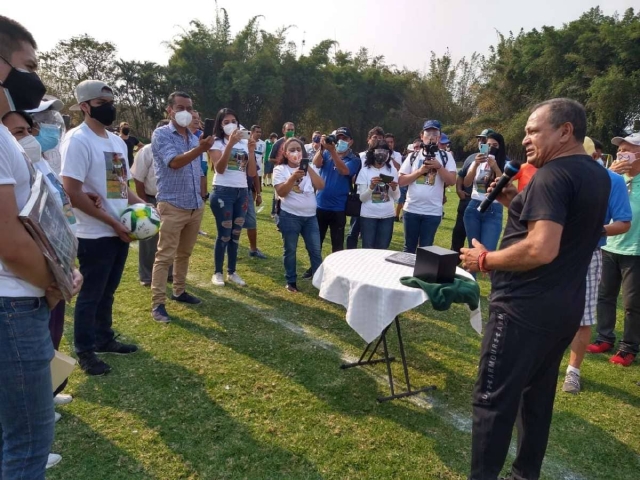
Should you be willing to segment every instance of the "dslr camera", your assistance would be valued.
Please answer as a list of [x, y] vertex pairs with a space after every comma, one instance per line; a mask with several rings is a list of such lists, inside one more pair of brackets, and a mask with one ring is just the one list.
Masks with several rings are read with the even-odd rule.
[[426, 160], [431, 160], [436, 157], [437, 152], [438, 154], [439, 148], [438, 144], [431, 142], [427, 144], [423, 143], [420, 144], [421, 151], [422, 150]]
[[337, 139], [335, 135], [331, 134], [325, 136], [325, 143], [328, 144], [335, 144], [337, 141]]

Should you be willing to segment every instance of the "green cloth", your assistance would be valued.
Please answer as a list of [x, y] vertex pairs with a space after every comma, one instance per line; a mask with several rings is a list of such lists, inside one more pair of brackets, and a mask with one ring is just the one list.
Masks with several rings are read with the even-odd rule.
[[480, 294], [480, 289], [477, 283], [460, 275], [456, 275], [453, 283], [440, 284], [434, 283], [428, 283], [416, 277], [408, 276], [400, 278], [400, 281], [404, 286], [423, 289], [427, 295], [434, 309], [438, 311], [443, 311], [449, 309], [452, 303], [462, 303], [467, 304], [472, 311], [478, 309]]

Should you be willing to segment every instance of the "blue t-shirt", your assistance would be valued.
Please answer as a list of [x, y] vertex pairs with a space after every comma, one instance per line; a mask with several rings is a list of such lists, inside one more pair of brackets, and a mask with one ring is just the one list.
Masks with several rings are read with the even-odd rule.
[[[608, 202], [608, 206], [604, 222], [604, 226], [612, 222], [610, 221], [624, 221], [622, 222], [632, 221], [632, 212], [626, 182], [622, 176], [607, 169], [609, 175], [611, 180], [611, 189]], [[602, 237], [597, 247], [602, 247], [606, 245], [607, 241], [607, 237]]]
[[350, 152], [342, 159], [349, 169], [349, 175], [342, 175], [338, 170], [329, 152], [325, 150], [323, 153], [323, 166], [318, 170], [325, 183], [324, 189], [320, 190], [317, 195], [317, 204], [318, 208], [323, 210], [341, 212], [345, 210], [347, 198], [350, 190], [351, 181], [352, 177], [358, 174], [361, 166], [361, 161], [359, 157]]

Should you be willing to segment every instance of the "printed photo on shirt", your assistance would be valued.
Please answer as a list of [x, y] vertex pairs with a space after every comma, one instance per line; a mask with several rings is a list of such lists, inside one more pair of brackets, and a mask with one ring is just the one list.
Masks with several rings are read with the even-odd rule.
[[235, 171], [245, 172], [247, 167], [248, 161], [248, 156], [245, 150], [233, 148], [230, 155], [230, 160], [229, 158], [227, 169]]
[[104, 152], [105, 162], [105, 167], [107, 190], [107, 199], [128, 199], [128, 190], [126, 178], [126, 169], [124, 165], [124, 159], [120, 153], [114, 152]]
[[390, 201], [389, 192], [389, 186], [385, 184], [381, 183], [375, 185], [374, 189], [371, 195], [372, 199], [372, 203], [376, 204], [381, 203], [385, 203]]
[[488, 182], [491, 175], [491, 171], [487, 171], [480, 175], [476, 178], [476, 188], [478, 193], [481, 194], [486, 194], [487, 192], [486, 186]]
[[298, 179], [295, 183], [292, 189], [293, 192], [297, 194], [299, 194], [303, 193], [302, 189], [301, 189], [300, 185], [303, 179]]

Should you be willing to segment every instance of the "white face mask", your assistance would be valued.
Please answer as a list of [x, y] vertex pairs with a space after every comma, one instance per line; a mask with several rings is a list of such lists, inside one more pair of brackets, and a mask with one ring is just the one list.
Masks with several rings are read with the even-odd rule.
[[177, 124], [182, 127], [188, 127], [191, 123], [193, 119], [193, 117], [191, 113], [185, 110], [183, 111], [179, 111], [175, 113], [174, 117]]
[[300, 164], [302, 157], [302, 152], [296, 151], [291, 151], [287, 153], [288, 157], [288, 163], [292, 166], [296, 167]]
[[33, 164], [40, 161], [42, 157], [41, 145], [32, 135], [28, 135], [18, 141]]
[[238, 128], [237, 124], [235, 123], [229, 123], [225, 125], [224, 124], [223, 129], [225, 135], [229, 136], [235, 132]]

